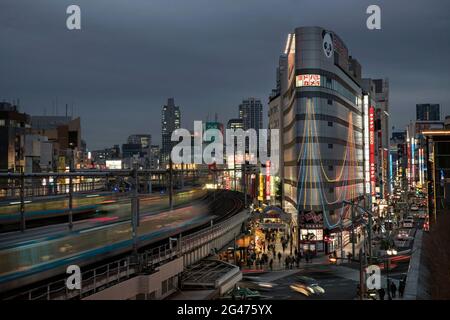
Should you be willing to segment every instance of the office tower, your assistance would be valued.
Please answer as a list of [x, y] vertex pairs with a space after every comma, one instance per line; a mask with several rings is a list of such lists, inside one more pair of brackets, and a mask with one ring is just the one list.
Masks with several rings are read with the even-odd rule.
[[416, 120], [421, 121], [440, 121], [440, 105], [438, 104], [416, 104]]
[[135, 135], [130, 135], [127, 140], [127, 143], [130, 144], [137, 144], [141, 145], [143, 149], [150, 147], [152, 139], [150, 134], [133, 134]]
[[263, 115], [262, 111], [263, 107], [261, 101], [258, 99], [253, 98], [249, 98], [243, 100], [239, 107], [239, 117], [243, 122], [244, 130], [247, 130], [251, 128], [257, 130], [262, 129], [263, 125]]
[[172, 148], [176, 143], [171, 141], [171, 136], [173, 131], [180, 128], [181, 119], [181, 115], [179, 106], [175, 106], [174, 98], [169, 98], [167, 104], [163, 106], [162, 111], [161, 125], [162, 127], [162, 137], [161, 160], [162, 164], [165, 165], [169, 163], [169, 159]]
[[227, 124], [227, 129], [237, 130], [238, 129], [244, 129], [244, 125], [242, 119], [230, 119]]

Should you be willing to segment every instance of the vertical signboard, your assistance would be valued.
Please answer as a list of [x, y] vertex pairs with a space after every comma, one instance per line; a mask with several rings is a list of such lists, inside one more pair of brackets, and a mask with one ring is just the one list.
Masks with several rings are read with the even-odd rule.
[[388, 165], [389, 153], [387, 149], [383, 149], [383, 161], [382, 165], [383, 171], [383, 194], [385, 199], [387, 198], [389, 190], [388, 189]]
[[375, 175], [375, 124], [374, 120], [375, 116], [375, 109], [372, 105], [369, 109], [369, 151], [370, 173], [370, 177], [371, 189], [372, 195], [375, 195], [375, 180], [376, 182]]
[[369, 99], [368, 95], [364, 95], [363, 103], [364, 111], [364, 167], [364, 176], [365, 190], [366, 194], [371, 194], [370, 173], [370, 163], [369, 159], [370, 155], [369, 148]]
[[263, 174], [259, 174], [259, 190], [258, 199], [259, 201], [263, 201], [264, 199], [264, 178]]
[[414, 186], [415, 186], [415, 138], [413, 137], [411, 137], [411, 185]]
[[266, 162], [266, 200], [270, 200], [271, 191], [271, 187], [270, 170], [270, 162], [268, 159]]

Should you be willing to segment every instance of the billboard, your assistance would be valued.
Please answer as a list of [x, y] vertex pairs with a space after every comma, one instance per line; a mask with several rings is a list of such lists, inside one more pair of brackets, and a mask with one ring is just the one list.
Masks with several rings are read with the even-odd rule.
[[110, 170], [118, 170], [122, 169], [122, 160], [106, 160], [105, 165], [106, 163], [106, 168]]
[[258, 199], [259, 201], [263, 201], [264, 199], [264, 178], [263, 174], [259, 174], [259, 190]]
[[302, 74], [296, 76], [296, 87], [313, 86], [320, 86], [321, 84], [321, 82], [320, 75], [316, 74]]

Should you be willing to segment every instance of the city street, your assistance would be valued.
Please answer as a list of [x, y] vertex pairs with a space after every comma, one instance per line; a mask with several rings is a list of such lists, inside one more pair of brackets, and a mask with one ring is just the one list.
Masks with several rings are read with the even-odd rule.
[[[287, 300], [303, 300], [307, 299], [318, 300], [327, 299], [336, 300], [348, 300], [357, 298], [356, 287], [359, 281], [357, 272], [348, 271], [336, 266], [320, 265], [313, 265], [290, 271], [282, 271], [278, 272], [276, 280], [270, 281], [272, 278], [270, 273], [259, 276], [258, 282], [269, 282], [274, 284], [273, 289], [261, 291], [264, 299]], [[311, 296], [307, 297], [300, 293], [293, 291], [290, 287], [300, 275], [310, 277], [316, 280], [325, 291], [324, 295]], [[252, 288], [253, 286], [251, 281], [242, 281], [239, 286]]]

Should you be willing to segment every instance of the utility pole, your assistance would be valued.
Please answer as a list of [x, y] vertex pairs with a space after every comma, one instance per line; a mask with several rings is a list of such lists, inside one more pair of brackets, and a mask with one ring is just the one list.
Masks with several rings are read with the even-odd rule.
[[243, 173], [244, 189], [244, 208], [247, 208], [247, 182], [246, 175], [247, 161], [245, 161], [243, 169]]
[[171, 212], [173, 209], [173, 165], [171, 157], [169, 159], [169, 208]]
[[345, 253], [344, 255], [343, 240], [343, 216], [341, 212], [340, 227], [340, 244], [341, 258], [346, 258], [344, 257]]
[[359, 264], [360, 278], [360, 282], [359, 299], [362, 300], [363, 300], [365, 288], [364, 279], [364, 272], [363, 257], [362, 248], [360, 248], [359, 251]]
[[22, 169], [20, 181], [20, 212], [21, 228], [21, 232], [24, 232], [26, 228], [25, 213], [25, 196], [24, 191], [25, 185], [25, 181], [23, 169]]
[[234, 190], [237, 191], [237, 183], [236, 166], [236, 144], [233, 149], [233, 162], [234, 178]]
[[133, 187], [132, 204], [132, 227], [133, 249], [133, 254], [137, 256], [138, 242], [138, 238], [139, 214], [139, 207], [138, 190], [139, 184], [138, 177], [137, 168], [136, 165], [132, 172], [133, 181], [134, 189]]
[[73, 178], [71, 174], [69, 177], [69, 229], [72, 230], [73, 228]]
[[372, 229], [373, 231], [372, 222], [373, 216], [371, 211], [367, 211], [370, 212], [368, 219], [368, 250], [369, 260], [369, 264], [371, 264], [372, 258]]
[[182, 163], [181, 166], [181, 189], [184, 189], [184, 163]]
[[351, 217], [352, 223], [351, 227], [352, 227], [351, 231], [352, 245], [352, 257], [355, 257], [355, 234], [354, 229], [355, 215], [355, 211], [354, 204], [352, 201], [351, 208]]

